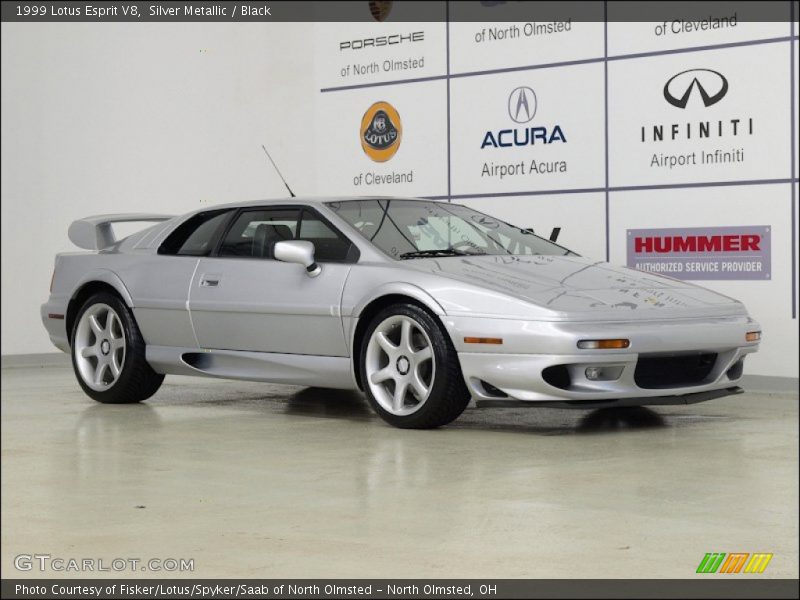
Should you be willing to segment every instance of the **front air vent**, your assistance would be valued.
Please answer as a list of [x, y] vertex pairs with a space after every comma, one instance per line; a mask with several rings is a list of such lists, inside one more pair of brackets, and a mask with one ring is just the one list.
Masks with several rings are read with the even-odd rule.
[[560, 389], [569, 389], [571, 383], [571, 379], [569, 371], [566, 365], [557, 365], [545, 368], [542, 372], [542, 377], [547, 384]]
[[743, 373], [744, 363], [744, 358], [740, 358], [732, 367], [728, 369], [727, 374], [728, 378], [733, 381], [738, 379], [742, 377]]
[[709, 376], [716, 362], [717, 353], [704, 353], [702, 354], [690, 354], [663, 356], [639, 356], [634, 374], [634, 379], [637, 386], [644, 389], [657, 389], [681, 387], [687, 387], [704, 383]]

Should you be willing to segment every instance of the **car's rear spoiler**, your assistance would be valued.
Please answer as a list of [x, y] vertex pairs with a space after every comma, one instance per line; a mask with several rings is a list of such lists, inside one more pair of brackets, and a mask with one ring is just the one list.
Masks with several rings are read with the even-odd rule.
[[174, 217], [170, 215], [164, 215], [144, 213], [129, 213], [127, 214], [117, 214], [92, 216], [74, 221], [69, 227], [68, 232], [69, 239], [78, 247], [91, 250], [99, 250], [113, 245], [116, 241], [111, 225], [120, 222], [162, 222]]

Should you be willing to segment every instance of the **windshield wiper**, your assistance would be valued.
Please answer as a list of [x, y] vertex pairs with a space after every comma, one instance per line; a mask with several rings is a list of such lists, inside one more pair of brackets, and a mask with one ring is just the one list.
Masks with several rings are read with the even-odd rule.
[[419, 250], [403, 253], [399, 255], [399, 259], [422, 258], [426, 257], [449, 256], [470, 256], [478, 253], [469, 253], [453, 248], [446, 248], [444, 249], [435, 249]]

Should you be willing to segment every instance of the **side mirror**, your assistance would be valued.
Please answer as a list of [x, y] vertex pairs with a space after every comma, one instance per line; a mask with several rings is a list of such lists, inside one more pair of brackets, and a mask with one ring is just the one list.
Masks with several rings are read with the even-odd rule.
[[313, 243], [309, 241], [297, 240], [275, 242], [273, 253], [275, 259], [284, 262], [300, 264], [305, 267], [307, 274], [311, 277], [315, 277], [319, 275], [321, 271], [321, 267], [315, 262], [315, 249]]

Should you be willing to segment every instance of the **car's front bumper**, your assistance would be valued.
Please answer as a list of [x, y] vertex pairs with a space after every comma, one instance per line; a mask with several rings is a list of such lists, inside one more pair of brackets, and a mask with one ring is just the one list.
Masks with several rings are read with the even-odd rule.
[[477, 407], [510, 408], [529, 407], [542, 407], [592, 409], [611, 407], [617, 408], [624, 407], [662, 405], [684, 405], [697, 403], [743, 393], [743, 388], [736, 387], [723, 388], [709, 391], [675, 395], [615, 399], [611, 398], [598, 400], [550, 401], [529, 402], [525, 401], [504, 399], [476, 400]]
[[[465, 380], [476, 401], [514, 400], [532, 402], [557, 402], [602, 401], [617, 401], [627, 398], [631, 403], [644, 404], [649, 399], [700, 394], [737, 387], [742, 375], [744, 357], [758, 349], [758, 342], [746, 342], [746, 333], [760, 330], [760, 326], [747, 316], [714, 319], [622, 322], [539, 322], [467, 317], [442, 317], [457, 350]], [[713, 364], [701, 379], [644, 387], [637, 384], [637, 366], [641, 357], [656, 358], [691, 356], [701, 354], [714, 355]], [[630, 339], [630, 346], [624, 350], [582, 350], [576, 345], [580, 339]], [[611, 380], [590, 380], [585, 372], [589, 367], [617, 367], [619, 376]], [[568, 375], [566, 383], [553, 384], [542, 373], [549, 367], [563, 368]], [[503, 339], [502, 344], [487, 346], [464, 343], [467, 337]]]

